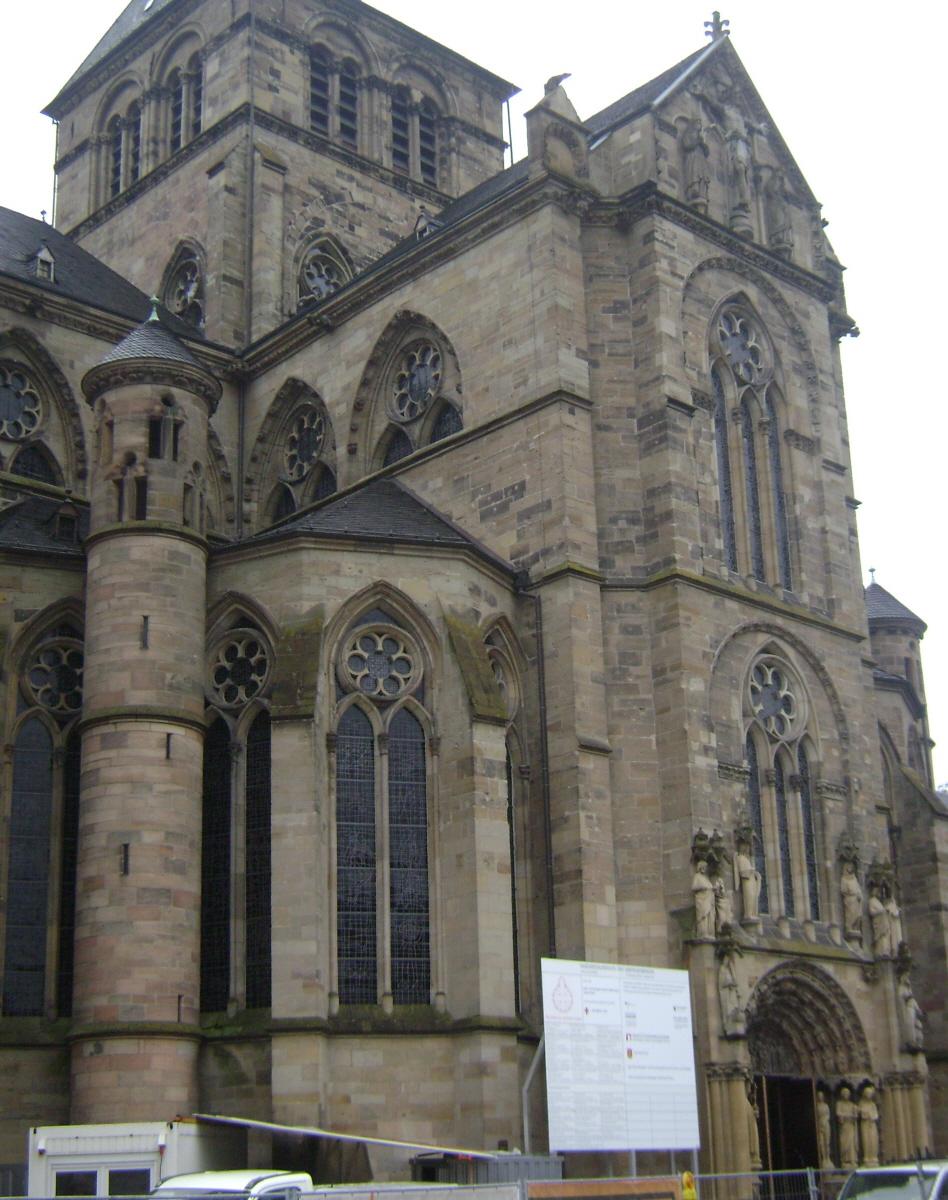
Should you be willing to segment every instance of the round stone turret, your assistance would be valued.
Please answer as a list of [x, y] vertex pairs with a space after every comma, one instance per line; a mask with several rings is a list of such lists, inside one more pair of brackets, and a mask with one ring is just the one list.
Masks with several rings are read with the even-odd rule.
[[91, 529], [87, 544], [87, 604], [82, 786], [78, 865], [71, 1121], [167, 1120], [197, 1104], [200, 876], [206, 586], [206, 545], [203, 533], [203, 494], [209, 416], [220, 395], [220, 385], [153, 313], [84, 376], [83, 390], [97, 417], [98, 449], [93, 469]]

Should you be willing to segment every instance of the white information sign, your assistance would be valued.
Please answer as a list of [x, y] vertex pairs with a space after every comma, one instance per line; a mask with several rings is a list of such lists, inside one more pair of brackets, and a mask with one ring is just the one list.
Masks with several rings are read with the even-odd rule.
[[698, 1149], [699, 1136], [689, 981], [687, 971], [549, 959], [542, 959], [542, 970], [550, 1151], [601, 1150]]

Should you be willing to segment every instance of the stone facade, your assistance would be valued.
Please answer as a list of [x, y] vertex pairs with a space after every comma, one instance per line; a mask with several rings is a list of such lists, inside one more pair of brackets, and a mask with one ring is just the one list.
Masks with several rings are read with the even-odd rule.
[[[802, 1113], [793, 1148], [815, 1165], [874, 1157], [872, 1136], [850, 1145], [848, 1104], [878, 1105], [882, 1159], [945, 1145], [946, 808], [932, 789], [918, 618], [877, 587], [862, 589], [838, 344], [853, 327], [818, 207], [726, 37], [584, 123], [556, 81], [528, 116], [529, 158], [501, 173], [500, 105], [510, 85], [354, 0], [301, 5], [163, 0], [147, 15], [134, 6], [57, 97], [59, 233], [46, 239], [62, 275], [0, 274], [0, 367], [5, 397], [0, 554], [6, 699], [0, 930], [5, 950], [0, 1052], [0, 1163], [18, 1163], [29, 1124], [170, 1117], [197, 1109], [399, 1139], [490, 1147], [522, 1144], [520, 1092], [541, 1027], [540, 956], [688, 968], [693, 978], [704, 1170], [790, 1166], [790, 1136], [771, 1133], [767, 1113], [791, 1102]], [[149, 318], [99, 291], [91, 254], [166, 305]], [[38, 859], [27, 850], [29, 821], [42, 825]]]

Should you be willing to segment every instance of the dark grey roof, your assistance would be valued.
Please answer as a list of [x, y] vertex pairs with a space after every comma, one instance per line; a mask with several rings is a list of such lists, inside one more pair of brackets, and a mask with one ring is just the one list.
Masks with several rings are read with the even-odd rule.
[[[0, 274], [28, 282], [45, 292], [86, 303], [128, 319], [141, 322], [149, 316], [151, 305], [145, 294], [49, 224], [0, 206]], [[35, 255], [45, 241], [55, 261], [53, 282], [37, 279], [33, 265]], [[163, 313], [163, 320], [167, 327], [184, 336], [196, 337], [196, 330], [170, 314]]]
[[514, 572], [512, 566], [421, 499], [402, 483], [392, 479], [372, 480], [353, 491], [329, 500], [250, 539], [255, 542], [308, 533], [323, 538], [338, 538], [407, 543], [428, 546], [473, 550], [480, 556], [509, 573]]
[[924, 621], [910, 610], [879, 584], [873, 582], [865, 590], [865, 600], [867, 615], [870, 621], [885, 621], [908, 622], [920, 628], [923, 633], [927, 627]]
[[150, 4], [145, 0], [132, 0], [85, 59], [44, 111], [54, 116], [59, 101], [81, 77], [100, 63], [127, 38], [173, 4], [177, 0], [153, 0]]
[[712, 47], [705, 45], [674, 66], [634, 90], [583, 122], [595, 134], [601, 133], [609, 128], [633, 117], [647, 108], [686, 70], [702, 55]]
[[40, 552], [44, 555], [83, 557], [81, 542], [88, 532], [88, 509], [82, 505], [74, 504], [78, 519], [78, 539], [74, 542], [56, 536], [56, 516], [66, 503], [62, 499], [36, 495], [25, 492], [21, 497], [0, 511], [0, 550], [23, 550]]
[[132, 331], [102, 358], [101, 364], [110, 363], [132, 359], [150, 359], [183, 363], [202, 370], [204, 369], [175, 335], [165, 328], [162, 323], [153, 312], [151, 317]]

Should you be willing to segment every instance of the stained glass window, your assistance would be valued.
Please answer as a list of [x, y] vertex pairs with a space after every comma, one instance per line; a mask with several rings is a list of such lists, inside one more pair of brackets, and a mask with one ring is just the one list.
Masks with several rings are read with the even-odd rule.
[[336, 835], [338, 995], [341, 1004], [378, 1002], [377, 939], [375, 743], [369, 718], [356, 707], [350, 707], [339, 721], [336, 748]]
[[766, 405], [768, 420], [768, 448], [777, 540], [777, 546], [781, 583], [784, 588], [789, 590], [792, 585], [791, 561], [786, 497], [784, 489], [780, 445], [779, 425], [772, 393], [768, 391], [766, 399]]
[[518, 855], [516, 821], [517, 816], [513, 777], [513, 766], [508, 746], [506, 754], [507, 817], [510, 861], [512, 932], [512, 951], [514, 978], [515, 1011], [519, 1013], [521, 1009], [520, 990], [517, 873]]
[[741, 430], [744, 461], [746, 506], [751, 555], [751, 565], [754, 576], [761, 581], [765, 579], [756, 447], [751, 395], [745, 393], [741, 403]]
[[247, 737], [246, 766], [246, 1003], [248, 1008], [269, 1007], [271, 1000], [271, 726], [269, 714], [262, 710], [252, 723]]
[[800, 798], [807, 885], [809, 916], [813, 921], [820, 920], [820, 910], [816, 843], [809, 762], [805, 747], [801, 745], [798, 752], [798, 767], [800, 783]]
[[14, 749], [12, 791], [9, 828], [3, 996], [3, 1016], [39, 1016], [44, 1014], [48, 902], [52, 806], [52, 741], [46, 726], [35, 717], [24, 722], [17, 735]]
[[55, 485], [61, 484], [62, 478], [50, 454], [43, 447], [33, 444], [25, 447], [19, 452], [10, 467], [11, 472], [20, 476], [33, 479]]
[[72, 1015], [72, 1004], [74, 969], [74, 945], [76, 906], [76, 888], [81, 760], [81, 736], [74, 728], [67, 741], [63, 775], [63, 801], [61, 847], [61, 868], [59, 910], [59, 932], [57, 970], [57, 1012], [60, 1017]]
[[331, 469], [325, 466], [320, 470], [312, 496], [312, 500], [316, 501], [324, 499], [334, 494], [337, 490], [337, 484], [335, 475]]
[[737, 555], [728, 438], [728, 427], [724, 387], [718, 371], [713, 369], [711, 375], [714, 398], [714, 433], [717, 467], [721, 529], [726, 564], [730, 570], [737, 571]]
[[383, 466], [389, 466], [412, 453], [413, 449], [409, 437], [401, 430], [396, 430], [390, 438], [387, 444], [383, 460]]
[[229, 728], [222, 719], [217, 719], [207, 732], [204, 745], [201, 916], [201, 1009], [209, 1013], [226, 1009], [230, 994], [231, 854], [231, 757]]
[[795, 909], [793, 879], [793, 871], [785, 775], [782, 761], [779, 756], [775, 761], [774, 770], [778, 842], [780, 858], [783, 901], [785, 915], [791, 917], [795, 916]]
[[392, 993], [395, 1004], [426, 1003], [430, 1002], [430, 973], [426, 757], [424, 731], [416, 718], [403, 708], [393, 718], [389, 732], [389, 784], [388, 807], [390, 850], [390, 908]]
[[457, 408], [449, 403], [445, 403], [439, 412], [433, 426], [430, 441], [435, 443], [460, 431], [463, 427], [461, 415]]
[[763, 913], [769, 912], [769, 899], [767, 883], [766, 856], [765, 852], [759, 764], [756, 744], [752, 736], [748, 734], [745, 750], [749, 771], [747, 785], [747, 798], [751, 825], [754, 837], [753, 855], [755, 866], [760, 876], [759, 911]]

